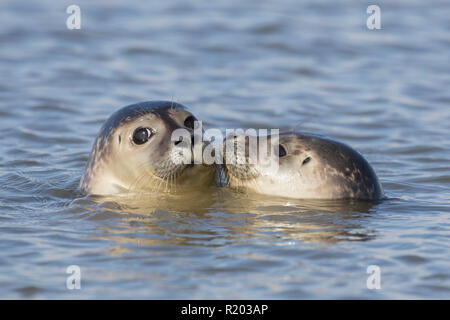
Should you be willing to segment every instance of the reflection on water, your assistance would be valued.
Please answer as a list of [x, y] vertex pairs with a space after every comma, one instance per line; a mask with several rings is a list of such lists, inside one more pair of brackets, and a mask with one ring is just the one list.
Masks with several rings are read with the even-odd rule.
[[346, 200], [335, 201], [299, 200], [240, 193], [224, 188], [212, 188], [211, 190], [186, 194], [166, 194], [117, 197], [99, 197], [95, 199], [104, 209], [121, 215], [114, 228], [102, 226], [104, 234], [95, 238], [116, 241], [119, 245], [123, 243], [141, 245], [176, 245], [213, 246], [238, 243], [247, 239], [298, 241], [305, 243], [333, 244], [339, 241], [367, 241], [375, 236], [374, 231], [364, 227], [364, 220], [375, 210], [377, 203], [373, 202]]

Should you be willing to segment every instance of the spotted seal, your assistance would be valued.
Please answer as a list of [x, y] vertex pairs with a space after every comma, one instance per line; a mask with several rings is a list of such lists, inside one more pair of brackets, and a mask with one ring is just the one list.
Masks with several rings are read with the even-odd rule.
[[136, 192], [174, 191], [188, 189], [192, 190], [201, 188], [211, 185], [214, 181], [214, 167], [202, 164], [194, 164], [191, 153], [185, 148], [193, 148], [193, 143], [183, 143], [179, 140], [172, 141], [172, 132], [177, 129], [186, 129], [194, 141], [194, 122], [198, 120], [181, 104], [168, 101], [150, 101], [130, 105], [122, 108], [111, 115], [101, 128], [95, 141], [85, 170], [80, 182], [79, 188], [83, 194], [107, 195]]
[[[273, 151], [258, 156], [255, 162], [248, 161], [253, 146], [249, 142], [249, 137], [242, 134], [227, 137], [222, 144], [223, 157], [225, 162], [221, 169], [224, 173], [226, 185], [230, 187], [263, 194], [302, 199], [354, 199], [377, 200], [383, 198], [383, 189], [372, 167], [361, 154], [349, 146], [345, 144], [326, 137], [307, 133], [292, 132], [288, 133], [281, 133], [276, 136], [277, 141], [273, 145], [270, 140], [276, 137], [268, 135], [266, 143], [272, 145], [266, 149]], [[276, 169], [269, 165], [262, 165], [263, 160], [272, 160], [277, 162]], [[234, 148], [231, 154], [227, 147], [227, 140]], [[231, 160], [226, 160], [227, 151]]]

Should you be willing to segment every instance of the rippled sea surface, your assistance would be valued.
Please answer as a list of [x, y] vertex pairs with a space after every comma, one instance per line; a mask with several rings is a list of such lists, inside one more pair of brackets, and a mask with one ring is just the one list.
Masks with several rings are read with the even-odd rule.
[[[220, 298], [286, 299], [347, 298], [382, 299], [450, 298], [450, 59], [450, 7], [448, 1], [380, 1], [382, 30], [367, 30], [367, 3], [363, 1], [169, 1], [75, 1], [81, 8], [81, 30], [68, 30], [66, 9], [73, 1], [28, 1], [4, 0], [0, 4], [0, 298], [52, 299], [109, 298], [215, 299]], [[172, 100], [185, 104], [209, 128], [295, 128], [332, 137], [353, 146], [370, 161], [382, 182], [387, 198], [379, 203], [351, 201], [301, 201], [245, 195], [219, 187], [184, 199], [182, 195], [165, 195], [151, 205], [137, 202], [123, 207], [110, 201], [98, 202], [77, 195], [77, 187], [94, 139], [101, 125], [118, 107], [153, 99]], [[81, 267], [81, 290], [66, 289], [67, 267], [72, 264]], [[380, 266], [381, 290], [369, 290], [366, 285], [368, 265]]]

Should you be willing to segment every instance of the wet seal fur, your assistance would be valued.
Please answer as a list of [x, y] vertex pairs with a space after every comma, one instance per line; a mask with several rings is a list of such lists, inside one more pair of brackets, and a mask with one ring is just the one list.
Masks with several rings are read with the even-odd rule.
[[[186, 145], [171, 141], [171, 135], [174, 130], [181, 128], [188, 130], [194, 139], [193, 121], [197, 119], [181, 104], [169, 101], [150, 101], [130, 105], [122, 108], [111, 115], [101, 128], [94, 143], [90, 156], [79, 186], [80, 191], [84, 194], [106, 195], [136, 192], [140, 193], [162, 191], [172, 191], [188, 189], [192, 190], [209, 186], [214, 182], [214, 167], [201, 164], [192, 164], [192, 160], [188, 159], [184, 163], [180, 163], [184, 156], [182, 152]], [[149, 139], [145, 143], [139, 144], [134, 143], [133, 136], [137, 129], [148, 128], [152, 132]], [[189, 117], [191, 121], [186, 122]]]
[[[274, 171], [262, 166], [259, 157], [256, 163], [240, 162], [226, 162], [226, 150], [225, 146], [227, 139], [235, 139], [234, 145], [237, 150], [234, 157], [248, 160], [249, 148], [248, 138], [241, 134], [227, 137], [223, 142], [222, 147], [223, 158], [225, 164], [221, 166], [226, 186], [233, 188], [264, 194], [301, 199], [346, 199], [379, 200], [384, 197], [383, 189], [372, 167], [361, 154], [349, 146], [345, 144], [326, 137], [307, 133], [290, 133], [279, 133], [279, 147], [283, 152], [276, 154], [275, 149], [266, 157], [275, 157], [271, 160], [278, 161], [278, 170]], [[245, 139], [245, 142], [237, 143], [240, 139]], [[268, 146], [272, 137], [268, 136]], [[242, 150], [245, 145], [246, 150]]]

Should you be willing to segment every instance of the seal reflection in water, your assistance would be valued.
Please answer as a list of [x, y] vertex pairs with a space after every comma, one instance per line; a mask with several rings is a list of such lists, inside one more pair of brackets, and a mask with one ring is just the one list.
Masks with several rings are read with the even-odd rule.
[[[80, 182], [80, 190], [85, 194], [106, 195], [135, 192], [140, 193], [160, 191], [193, 190], [210, 186], [214, 181], [214, 167], [201, 164], [193, 164], [193, 143], [184, 143], [180, 140], [172, 141], [171, 137], [173, 130], [184, 128], [190, 132], [192, 142], [194, 138], [194, 123], [197, 119], [181, 104], [168, 101], [151, 101], [131, 105], [123, 108], [112, 114], [102, 127], [93, 146], [87, 166]], [[184, 148], [191, 148], [190, 152], [185, 152]]]
[[[276, 144], [271, 143], [272, 136], [267, 137], [268, 150], [272, 151], [259, 156], [255, 162], [248, 161], [249, 155], [249, 148], [256, 147], [260, 144], [250, 144], [248, 136], [242, 134], [227, 137], [223, 142], [222, 149], [225, 165], [222, 166], [227, 186], [263, 194], [302, 199], [347, 199], [378, 200], [383, 197], [383, 190], [373, 169], [363, 156], [347, 145], [322, 136], [304, 133], [280, 133]], [[234, 139], [231, 144], [236, 150], [231, 157], [234, 161], [226, 162], [226, 143], [228, 139]], [[275, 171], [272, 166], [262, 165], [265, 160], [279, 161]], [[274, 144], [273, 150], [269, 149]]]

